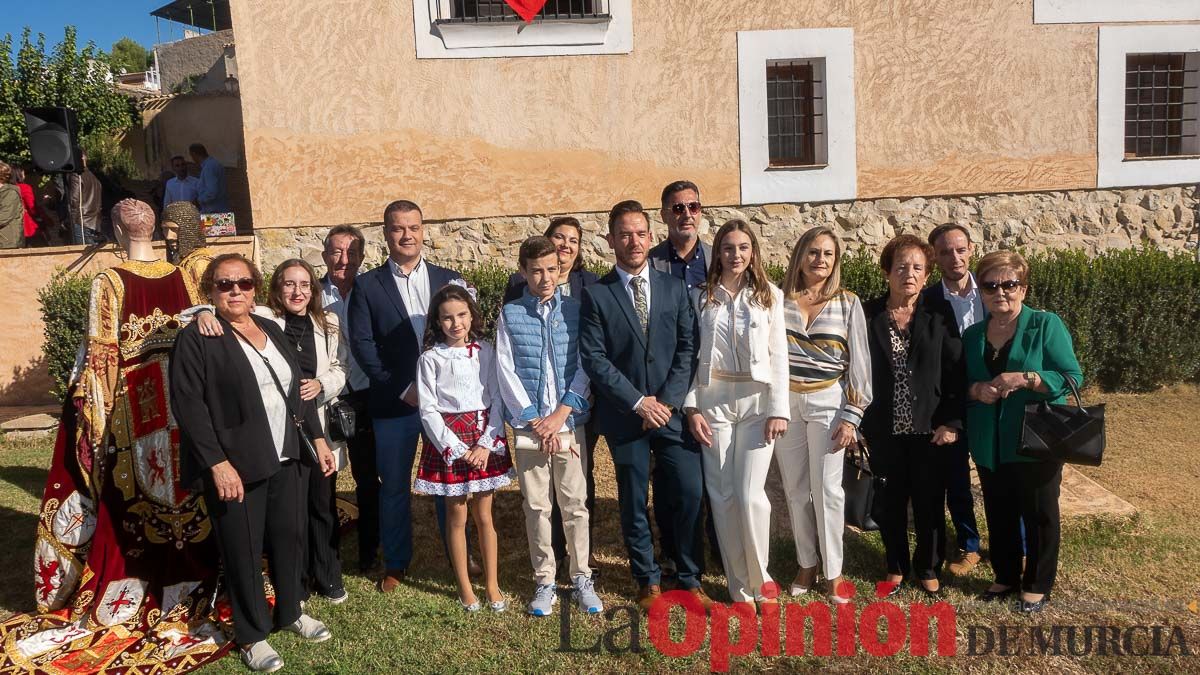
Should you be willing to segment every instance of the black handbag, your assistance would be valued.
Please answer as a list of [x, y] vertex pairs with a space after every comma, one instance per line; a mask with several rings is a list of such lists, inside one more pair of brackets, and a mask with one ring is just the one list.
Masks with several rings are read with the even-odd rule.
[[338, 441], [347, 441], [354, 438], [357, 428], [357, 414], [355, 408], [349, 403], [338, 398], [326, 405], [326, 424], [331, 440]]
[[[263, 362], [270, 374], [276, 387], [283, 399], [289, 415], [295, 427], [300, 440], [300, 443], [306, 454], [311, 460], [314, 466], [321, 467], [320, 458], [313, 440], [303, 425], [299, 417], [291, 406], [289, 398], [268, 358], [259, 350], [239, 331], [231, 326], [234, 333], [254, 349]], [[271, 336], [267, 335], [268, 342]]]
[[842, 484], [845, 497], [844, 511], [845, 523], [864, 531], [874, 531], [879, 529], [877, 522], [878, 515], [877, 504], [882, 503], [881, 494], [886, 485], [887, 478], [874, 473], [870, 465], [870, 451], [864, 440], [859, 439], [859, 450], [849, 448], [845, 451]]
[[1076, 383], [1070, 376], [1064, 375], [1075, 401], [1075, 405], [1065, 404], [1055, 404], [1044, 401], [1026, 404], [1021, 442], [1017, 449], [1017, 454], [1041, 460], [1093, 466], [1099, 466], [1102, 462], [1106, 441], [1105, 437], [1104, 404], [1083, 407]]

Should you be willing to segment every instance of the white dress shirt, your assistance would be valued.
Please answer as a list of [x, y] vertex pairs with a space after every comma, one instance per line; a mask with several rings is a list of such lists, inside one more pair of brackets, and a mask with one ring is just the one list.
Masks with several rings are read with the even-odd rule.
[[[353, 290], [343, 296], [340, 291], [327, 277], [322, 284], [322, 303], [324, 308], [335, 313], [340, 321], [342, 343], [349, 344], [349, 322], [348, 315], [349, 301]], [[346, 349], [347, 359], [349, 365], [347, 383], [350, 388], [355, 391], [362, 391], [368, 389], [370, 385], [369, 378], [357, 363], [349, 349]], [[330, 395], [336, 395], [341, 392], [330, 392]]]
[[749, 333], [751, 318], [751, 310], [749, 304], [749, 293], [745, 287], [735, 294], [719, 284], [713, 293], [719, 302], [713, 326], [714, 335], [712, 371], [734, 374], [749, 374], [752, 361]]
[[170, 178], [166, 183], [163, 205], [164, 208], [172, 203], [179, 202], [187, 202], [198, 203], [200, 180], [197, 178], [189, 175], [182, 179], [175, 177]]
[[981, 296], [973, 274], [968, 273], [969, 293], [965, 296], [961, 296], [947, 288], [943, 280], [942, 284], [945, 298], [950, 302], [958, 325], [960, 337], [966, 329], [984, 319], [984, 309]]
[[[509, 424], [515, 429], [524, 428], [529, 424], [516, 418], [527, 408], [532, 405], [524, 386], [516, 371], [511, 336], [502, 311], [496, 325], [498, 374], [502, 396], [512, 419]], [[555, 368], [551, 359], [549, 347], [544, 352], [542, 368], [546, 375], [546, 385], [541, 393], [537, 408], [541, 417], [554, 413], [564, 395], [559, 387]], [[589, 395], [589, 381], [577, 354], [576, 369], [568, 390], [586, 400]], [[553, 301], [540, 302], [538, 308], [544, 323], [548, 323]], [[558, 432], [570, 431], [566, 422]], [[548, 335], [545, 342], [551, 343]]]
[[393, 275], [396, 285], [410, 318], [411, 325], [416, 336], [418, 344], [422, 344], [426, 326], [426, 319], [430, 297], [430, 286], [427, 267], [424, 262], [423, 258], [419, 260], [409, 273], [403, 272], [399, 264], [389, 257], [388, 263]]
[[264, 356], [268, 359], [284, 391], [289, 391], [292, 383], [292, 370], [286, 358], [278, 349], [268, 336], [265, 349], [260, 351], [245, 340], [238, 340], [250, 363], [260, 390], [260, 394], [263, 402], [276, 452], [280, 461], [284, 461], [284, 442], [286, 426], [289, 416], [286, 400], [281, 394], [270, 371], [262, 360]]

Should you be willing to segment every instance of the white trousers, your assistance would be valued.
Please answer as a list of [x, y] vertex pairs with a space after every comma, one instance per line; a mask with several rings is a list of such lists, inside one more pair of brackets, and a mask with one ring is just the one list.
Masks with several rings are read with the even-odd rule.
[[790, 396], [791, 418], [788, 433], [778, 441], [776, 454], [790, 515], [798, 563], [807, 569], [822, 562], [824, 578], [830, 579], [841, 576], [843, 563], [843, 541], [845, 496], [842, 486], [844, 449], [830, 454], [832, 427], [835, 417], [844, 405], [843, 389], [839, 382], [825, 389], [807, 394], [792, 392]]
[[697, 390], [697, 404], [712, 430], [713, 445], [702, 450], [704, 479], [731, 598], [736, 602], [762, 599], [762, 584], [771, 581], [767, 568], [769, 553], [771, 504], [764, 489], [775, 444], [765, 441], [766, 414], [765, 401], [766, 385], [752, 381], [740, 382], [721, 380], [714, 377], [708, 385]]
[[555, 583], [556, 561], [552, 546], [552, 498], [556, 499], [562, 516], [566, 547], [570, 562], [570, 576], [592, 576], [588, 563], [590, 555], [589, 524], [590, 515], [586, 507], [586, 477], [587, 469], [585, 432], [581, 425], [572, 432], [560, 432], [558, 436], [563, 449], [551, 456], [540, 449], [525, 449], [537, 446], [539, 442], [534, 434], [524, 429], [514, 429], [518, 447], [513, 454], [522, 493], [530, 558], [537, 584], [550, 585]]

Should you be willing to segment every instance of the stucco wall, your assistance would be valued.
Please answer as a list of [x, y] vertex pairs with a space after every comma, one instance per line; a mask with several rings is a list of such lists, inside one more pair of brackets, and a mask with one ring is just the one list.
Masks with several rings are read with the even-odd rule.
[[[113, 246], [108, 245], [85, 258], [83, 246], [0, 250], [0, 284], [8, 291], [0, 296], [0, 315], [5, 317], [0, 329], [0, 405], [31, 405], [53, 403], [50, 393], [52, 383], [42, 352], [44, 329], [37, 293], [59, 269], [70, 268], [78, 274], [90, 277], [102, 270], [120, 263]], [[227, 237], [212, 240], [211, 245], [222, 252], [235, 251], [255, 257], [254, 239], [250, 237]], [[161, 254], [162, 243], [155, 245]]]
[[232, 0], [243, 102], [247, 159], [257, 229], [374, 221], [383, 203], [401, 196], [418, 200], [431, 217], [444, 218], [602, 210], [626, 196], [654, 203], [663, 184], [685, 175], [701, 184], [707, 204], [739, 204], [736, 31], [850, 26], [855, 30], [858, 191], [860, 198], [1086, 188], [1095, 186], [1096, 27], [1033, 25], [1031, 1], [951, 0], [732, 2], [725, 0], [639, 0], [634, 3], [634, 50], [629, 55], [456, 60], [416, 60], [411, 0], [254, 3]]

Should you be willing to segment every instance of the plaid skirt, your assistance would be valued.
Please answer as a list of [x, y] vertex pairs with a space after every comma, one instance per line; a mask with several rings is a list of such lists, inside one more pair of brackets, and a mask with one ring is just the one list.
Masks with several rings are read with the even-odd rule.
[[[422, 494], [446, 496], [461, 496], [471, 493], [493, 490], [506, 486], [513, 481], [515, 474], [507, 448], [500, 452], [490, 452], [486, 466], [481, 470], [474, 469], [462, 457], [448, 465], [442, 455], [442, 449], [423, 434], [422, 451], [413, 490]], [[489, 411], [483, 410], [459, 413], [441, 413], [446, 426], [468, 447], [478, 442], [488, 421]]]

